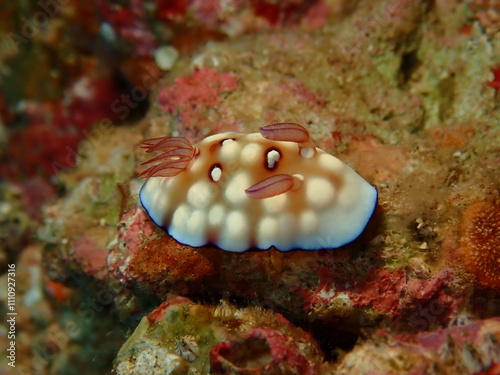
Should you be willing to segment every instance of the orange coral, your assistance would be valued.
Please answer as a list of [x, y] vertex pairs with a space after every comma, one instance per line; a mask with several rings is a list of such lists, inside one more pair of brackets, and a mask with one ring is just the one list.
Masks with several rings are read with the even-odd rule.
[[460, 240], [461, 249], [460, 253], [466, 269], [472, 273], [477, 283], [481, 286], [489, 288], [500, 288], [500, 204], [496, 201], [486, 200], [486, 201], [472, 205], [464, 212], [462, 226], [462, 231], [463, 236]]

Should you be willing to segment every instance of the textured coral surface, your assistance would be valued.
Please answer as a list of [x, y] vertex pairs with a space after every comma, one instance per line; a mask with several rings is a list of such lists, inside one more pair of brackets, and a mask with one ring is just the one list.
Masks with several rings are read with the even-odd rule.
[[198, 305], [183, 297], [174, 297], [165, 301], [143, 319], [118, 354], [115, 366], [116, 372], [122, 374], [151, 373], [163, 373], [167, 362], [170, 373], [212, 373], [216, 374], [235, 373], [245, 373], [250, 370], [254, 373], [288, 373], [317, 374], [326, 366], [322, 364], [322, 353], [317, 344], [311, 336], [299, 328], [293, 327], [283, 316], [256, 308], [237, 309], [225, 303], [214, 306]]
[[[85, 2], [49, 0], [34, 4], [7, 1], [0, 15], [0, 266], [0, 312], [16, 311], [15, 369], [6, 355], [0, 356], [1, 373], [26, 374], [187, 374], [410, 374], [495, 374], [500, 372], [500, 12], [498, 1], [334, 0], [174, 0], [98, 0]], [[195, 248], [180, 244], [153, 223], [138, 201], [140, 164], [149, 157], [138, 146], [143, 139], [164, 136], [184, 136], [193, 144], [206, 136], [227, 131], [256, 132], [261, 125], [291, 121], [307, 127], [314, 144], [346, 162], [379, 191], [379, 204], [365, 232], [355, 242], [336, 250], [279, 252], [275, 250], [229, 253], [210, 246]], [[7, 265], [15, 264], [16, 304], [9, 305]], [[0, 347], [5, 354], [11, 345], [8, 321], [0, 321]]]

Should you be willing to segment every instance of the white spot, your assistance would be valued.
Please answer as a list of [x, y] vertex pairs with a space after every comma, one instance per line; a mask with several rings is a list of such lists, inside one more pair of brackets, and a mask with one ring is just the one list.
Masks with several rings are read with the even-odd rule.
[[313, 234], [317, 231], [319, 222], [318, 221], [318, 217], [313, 211], [309, 210], [304, 212], [303, 212], [300, 217], [300, 230], [303, 235], [309, 235]]
[[260, 160], [262, 153], [262, 146], [256, 143], [248, 143], [241, 151], [240, 158], [240, 162], [243, 164], [247, 165], [256, 163]]
[[350, 168], [346, 166], [346, 171], [342, 184], [342, 188], [334, 193], [334, 201], [327, 207], [321, 210], [315, 211], [319, 218], [318, 225], [318, 231], [314, 235], [300, 243], [301, 247], [310, 249], [331, 247], [334, 248], [344, 245], [354, 240], [364, 229], [375, 208], [377, 200], [377, 191]]
[[322, 153], [319, 157], [319, 163], [322, 167], [327, 169], [332, 172], [339, 173], [343, 172], [344, 168], [345, 168], [345, 164], [337, 158], [333, 156], [326, 153]]
[[209, 226], [218, 228], [222, 225], [224, 218], [225, 213], [225, 209], [223, 205], [219, 203], [210, 208], [208, 215], [208, 222]]
[[222, 141], [222, 146], [226, 145], [227, 144], [230, 142], [234, 142], [234, 139], [224, 139], [226, 140]]
[[42, 277], [40, 268], [33, 266], [28, 266], [31, 282], [30, 288], [24, 292], [23, 301], [24, 306], [30, 308], [34, 308], [39, 301], [43, 299], [43, 293], [41, 287], [41, 283]]
[[280, 154], [277, 150], [272, 150], [267, 153], [267, 167], [271, 169], [274, 168], [277, 163], [280, 159], [281, 155]]
[[269, 217], [264, 217], [259, 223], [257, 230], [257, 239], [258, 247], [262, 249], [266, 249], [275, 244], [276, 237], [278, 232], [278, 222], [275, 218]]
[[158, 47], [154, 52], [155, 61], [158, 67], [162, 70], [166, 71], [171, 70], [178, 58], [179, 53], [175, 47], [168, 45]]
[[188, 232], [191, 236], [192, 240], [189, 244], [192, 246], [200, 246], [206, 243], [205, 235], [206, 231], [206, 223], [207, 225], [206, 212], [203, 210], [194, 210], [190, 216], [185, 224], [187, 228], [186, 232]]
[[249, 178], [248, 174], [244, 172], [240, 172], [230, 179], [225, 189], [225, 197], [230, 204], [235, 205], [241, 205], [249, 201], [249, 199], [246, 194], [245, 190], [252, 185]]
[[263, 199], [262, 198], [261, 203], [264, 208], [269, 214], [273, 214], [281, 212], [285, 207], [286, 209], [287, 198], [286, 194], [279, 194], [281, 195], [277, 195], [270, 198]]
[[221, 248], [228, 251], [241, 252], [247, 250], [249, 247], [249, 226], [248, 221], [244, 213], [240, 211], [232, 211], [227, 216], [223, 226], [221, 232], [217, 245]]
[[203, 180], [200, 180], [192, 185], [189, 189], [187, 195], [187, 199], [191, 206], [197, 208], [204, 208], [208, 206], [212, 201], [218, 190], [218, 188], [207, 182]]
[[239, 150], [238, 142], [232, 141], [234, 142], [229, 142], [224, 144], [224, 147], [221, 147], [219, 152], [221, 161], [227, 162], [236, 159], [240, 151]]
[[162, 226], [165, 215], [171, 208], [171, 201], [168, 186], [172, 180], [171, 178], [151, 178], [144, 184], [140, 192], [140, 199], [142, 204], [152, 219], [157, 225]]
[[207, 222], [205, 210], [192, 210], [186, 205], [182, 205], [175, 211], [172, 222], [169, 228], [169, 233], [179, 242], [192, 246], [201, 246], [206, 244], [206, 226]]
[[[321, 289], [317, 295], [318, 296], [322, 298], [330, 300], [334, 298], [337, 295], [338, 291], [333, 288], [324, 288], [326, 289]], [[338, 306], [342, 306], [341, 303], [340, 305], [336, 305]], [[345, 306], [347, 306], [346, 304]]]
[[222, 171], [220, 167], [216, 166], [210, 172], [211, 177], [214, 182], [218, 182], [220, 180], [222, 175]]
[[103, 22], [101, 25], [100, 29], [100, 33], [104, 38], [107, 41], [111, 43], [115, 42], [117, 38], [116, 32], [113, 28], [109, 23]]
[[355, 171], [350, 168], [348, 168], [344, 174], [343, 186], [338, 195], [338, 205], [344, 207], [354, 207], [360, 204], [360, 200], [361, 196], [365, 191], [361, 190], [365, 185], [359, 183], [360, 177]]
[[293, 191], [295, 191], [301, 188], [303, 184], [304, 180], [304, 176], [300, 174], [294, 174], [293, 176], [293, 180], [294, 184], [292, 190]]
[[73, 84], [72, 89], [72, 93], [75, 97], [80, 98], [85, 100], [89, 100], [93, 98], [95, 94], [95, 90], [93, 84], [92, 86], [91, 81], [89, 77], [84, 77], [79, 79]]
[[323, 208], [332, 202], [334, 198], [335, 194], [335, 189], [333, 185], [327, 180], [323, 178], [310, 178], [307, 182], [306, 192], [306, 196], [308, 201], [313, 207], [318, 208]]
[[315, 148], [311, 147], [303, 147], [305, 148], [300, 148], [300, 153], [302, 157], [308, 159], [313, 157], [315, 153]]
[[296, 234], [297, 218], [290, 213], [285, 212], [279, 216], [278, 221], [278, 230], [276, 236], [275, 244], [276, 248], [282, 251], [288, 251], [292, 249], [294, 245], [293, 244]]
[[183, 228], [184, 228], [188, 219], [190, 214], [193, 211], [185, 204], [181, 204], [175, 211], [172, 218], [171, 226], [172, 230], [184, 232]]

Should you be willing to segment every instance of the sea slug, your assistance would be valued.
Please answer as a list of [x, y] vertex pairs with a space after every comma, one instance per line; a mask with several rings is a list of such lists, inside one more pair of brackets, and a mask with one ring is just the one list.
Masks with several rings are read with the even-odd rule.
[[147, 179], [140, 192], [140, 200], [152, 220], [165, 230], [179, 242], [195, 247], [211, 244], [228, 251], [240, 252], [250, 249], [267, 249], [273, 246], [282, 252], [297, 249], [310, 250], [340, 247], [356, 239], [364, 229], [373, 213], [377, 203], [377, 190], [340, 160], [313, 145], [308, 130], [296, 123], [278, 123], [261, 127], [259, 133], [246, 134], [231, 132], [209, 136], [193, 146], [187, 139], [180, 137], [161, 137], [143, 141], [142, 145], [149, 153], [159, 151], [159, 155], [145, 162], [140, 177]]

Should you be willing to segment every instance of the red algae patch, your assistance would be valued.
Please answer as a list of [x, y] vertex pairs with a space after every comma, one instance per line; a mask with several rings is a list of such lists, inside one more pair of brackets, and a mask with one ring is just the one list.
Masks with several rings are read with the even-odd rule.
[[215, 70], [211, 69], [196, 69], [192, 75], [177, 78], [173, 84], [162, 89], [159, 94], [159, 101], [163, 109], [172, 114], [177, 112], [183, 124], [189, 128], [199, 123], [205, 110], [219, 105], [222, 101], [221, 94], [235, 90], [237, 86], [238, 79], [229, 73], [219, 73]]
[[101, 247], [90, 237], [84, 234], [74, 243], [74, 256], [77, 261], [83, 265], [87, 273], [100, 279], [106, 275], [107, 261], [106, 261], [108, 253], [105, 249]]
[[488, 200], [474, 204], [464, 211], [461, 229], [462, 236], [459, 240], [459, 255], [465, 269], [469, 272], [478, 284], [483, 287], [496, 289], [500, 288], [500, 203], [496, 200]]
[[254, 307], [239, 309], [222, 300], [216, 307], [198, 304], [182, 296], [173, 296], [162, 303], [141, 320], [135, 331], [121, 349], [116, 359], [114, 373], [121, 374], [189, 374], [294, 374], [315, 375], [332, 373], [332, 366], [323, 361], [323, 354], [317, 342], [306, 332], [292, 324], [280, 314]]
[[499, 90], [500, 88], [500, 66], [499, 66], [492, 69], [491, 70], [491, 71], [494, 75], [494, 79], [491, 81], [486, 84], [496, 90]]
[[[202, 287], [204, 281], [217, 275], [216, 262], [220, 255], [217, 249], [210, 251], [210, 249], [197, 249], [177, 243], [174, 239], [169, 236], [162, 236], [162, 237], [150, 240], [143, 244], [135, 254], [131, 261], [127, 272], [142, 280], [151, 284], [153, 289], [160, 288], [168, 289], [168, 284], [182, 281], [183, 284], [196, 285]], [[194, 290], [198, 288], [188, 288]]]
[[290, 368], [296, 373], [312, 375], [317, 374], [315, 367], [300, 351], [293, 338], [275, 329], [265, 328], [254, 328], [245, 333], [245, 338], [238, 341], [230, 342], [221, 342], [213, 347], [210, 353], [211, 370], [214, 374], [245, 373], [266, 373], [270, 374], [287, 373]]
[[349, 288], [345, 291], [353, 305], [359, 307], [372, 307], [379, 312], [384, 312], [393, 316], [397, 314], [402, 297], [403, 299], [406, 277], [404, 271], [399, 269], [391, 273], [383, 269], [371, 268], [366, 279], [353, 287]]
[[189, 299], [181, 296], [174, 296], [168, 300], [163, 302], [158, 306], [150, 313], [146, 316], [149, 324], [153, 324], [153, 323], [163, 319], [165, 312], [172, 306], [180, 304], [190, 304], [191, 302]]

